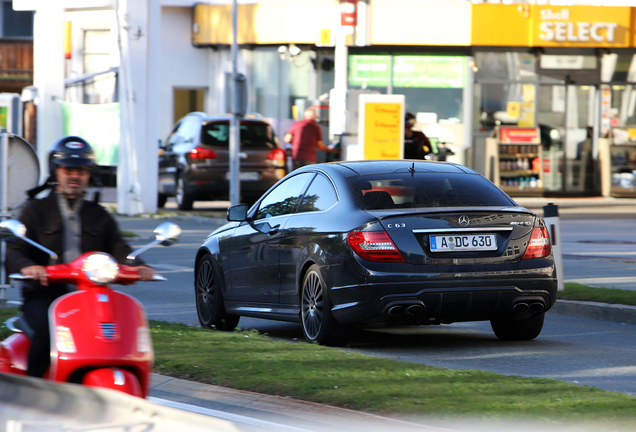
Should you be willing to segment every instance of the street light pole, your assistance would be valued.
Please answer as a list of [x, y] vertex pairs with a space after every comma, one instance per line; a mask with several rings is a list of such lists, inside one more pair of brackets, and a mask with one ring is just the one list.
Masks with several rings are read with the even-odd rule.
[[240, 139], [240, 125], [239, 102], [237, 80], [238, 76], [237, 69], [238, 50], [237, 37], [237, 0], [233, 0], [232, 13], [233, 29], [232, 58], [232, 75], [230, 87], [232, 104], [232, 115], [230, 125], [230, 140], [229, 145], [230, 155], [230, 182], [229, 186], [230, 194], [230, 204], [235, 205], [239, 203], [240, 195], [240, 185], [239, 176], [240, 170], [239, 161]]

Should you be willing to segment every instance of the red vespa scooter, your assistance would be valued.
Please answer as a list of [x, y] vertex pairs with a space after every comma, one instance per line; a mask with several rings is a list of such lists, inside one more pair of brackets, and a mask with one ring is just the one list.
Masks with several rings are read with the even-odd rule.
[[[144, 399], [148, 395], [149, 381], [154, 355], [148, 325], [142, 305], [131, 296], [111, 289], [108, 284], [133, 284], [140, 279], [135, 267], [117, 264], [114, 258], [104, 252], [87, 252], [68, 264], [50, 265], [46, 267], [49, 283], [63, 283], [76, 285], [77, 289], [56, 299], [49, 308], [49, 319], [51, 335], [51, 364], [44, 378], [54, 381], [75, 383], [118, 390]], [[7, 327], [15, 333], [0, 344], [0, 372], [26, 375], [27, 359], [30, 343], [29, 335], [33, 332], [23, 318], [15, 317], [6, 321]], [[156, 245], [170, 245], [175, 238], [179, 236], [181, 229], [173, 223], [164, 222], [155, 229], [155, 240], [147, 245], [134, 251], [127, 258], [131, 262], [141, 253]], [[25, 226], [15, 220], [0, 221], [0, 236], [12, 234], [50, 254], [52, 261], [57, 259], [56, 254], [27, 238]], [[27, 279], [20, 274], [11, 274], [11, 279]], [[161, 276], [155, 275], [154, 280], [167, 280]]]

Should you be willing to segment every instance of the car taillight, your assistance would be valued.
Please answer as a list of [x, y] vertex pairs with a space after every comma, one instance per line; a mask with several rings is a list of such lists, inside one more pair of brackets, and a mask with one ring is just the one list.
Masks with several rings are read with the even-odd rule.
[[389, 262], [406, 262], [389, 236], [385, 231], [369, 231], [367, 232], [353, 232], [347, 235], [347, 242], [357, 255], [366, 260], [372, 261]]
[[216, 152], [213, 150], [200, 147], [194, 147], [189, 153], [190, 158], [195, 159], [216, 159], [217, 157]]
[[550, 240], [549, 235], [546, 228], [544, 226], [533, 228], [531, 236], [526, 250], [522, 259], [537, 258], [541, 258], [547, 256], [551, 253], [551, 244]]
[[285, 166], [286, 157], [286, 153], [285, 150], [276, 148], [272, 150], [268, 152], [267, 159], [269, 160], [273, 160], [272, 165], [279, 167], [281, 167]]

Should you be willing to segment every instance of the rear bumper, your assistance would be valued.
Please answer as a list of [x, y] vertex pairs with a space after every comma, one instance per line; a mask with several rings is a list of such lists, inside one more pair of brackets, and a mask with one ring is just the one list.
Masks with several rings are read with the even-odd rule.
[[[189, 170], [186, 176], [186, 191], [196, 199], [225, 198], [229, 196], [229, 180], [226, 179], [227, 169], [223, 168], [200, 168]], [[242, 173], [258, 173], [258, 179], [252, 180], [247, 180], [243, 179], [240, 181], [241, 189], [241, 195], [253, 198], [258, 198], [287, 173], [283, 169], [268, 168], [261, 170], [249, 170], [245, 169]]]
[[502, 317], [523, 318], [549, 310], [556, 303], [557, 281], [554, 277], [536, 277], [506, 277], [482, 279], [442, 280], [438, 279], [393, 283], [370, 283], [352, 286], [332, 287], [330, 294], [334, 306], [332, 310], [334, 317], [343, 324], [364, 323], [395, 323], [430, 324], [487, 320]]

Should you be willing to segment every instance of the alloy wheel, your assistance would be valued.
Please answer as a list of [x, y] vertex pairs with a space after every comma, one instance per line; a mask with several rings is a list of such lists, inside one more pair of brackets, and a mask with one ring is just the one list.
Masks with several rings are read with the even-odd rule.
[[212, 319], [215, 299], [214, 286], [215, 281], [214, 274], [214, 270], [210, 261], [206, 259], [201, 261], [196, 277], [196, 283], [197, 295], [196, 302], [197, 310], [201, 324], [204, 326], [210, 326]]
[[315, 341], [318, 337], [323, 324], [323, 306], [324, 302], [323, 291], [319, 276], [316, 272], [312, 271], [306, 276], [303, 287], [302, 308], [302, 319], [307, 338]]
[[184, 182], [182, 177], [180, 176], [177, 180], [177, 184], [175, 200], [176, 200], [178, 205], [181, 206], [183, 205], [185, 192], [184, 187]]

